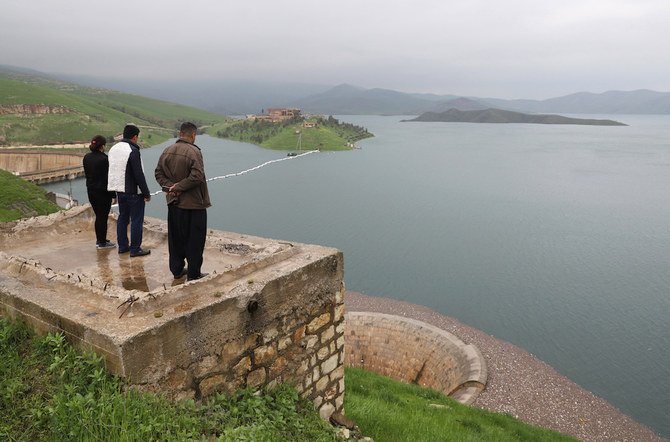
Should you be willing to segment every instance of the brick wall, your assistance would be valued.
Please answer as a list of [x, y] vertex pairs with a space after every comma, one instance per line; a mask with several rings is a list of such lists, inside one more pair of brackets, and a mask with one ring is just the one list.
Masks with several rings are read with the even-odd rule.
[[465, 344], [452, 334], [431, 325], [412, 319], [379, 313], [365, 312], [347, 312], [346, 317], [345, 346], [345, 362], [346, 366], [363, 368], [405, 382], [414, 383], [440, 391], [464, 403], [471, 403], [484, 388], [486, 383], [486, 364], [480, 352], [474, 346]]

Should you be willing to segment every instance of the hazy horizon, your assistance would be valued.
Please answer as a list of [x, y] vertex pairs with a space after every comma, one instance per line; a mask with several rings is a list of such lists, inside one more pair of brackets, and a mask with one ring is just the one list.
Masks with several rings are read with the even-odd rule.
[[370, 0], [323, 4], [302, 0], [221, 3], [210, 0], [197, 0], [185, 6], [172, 0], [158, 4], [143, 0], [99, 4], [80, 0], [59, 0], [38, 5], [16, 0], [5, 0], [0, 7], [5, 20], [0, 31], [0, 63], [56, 74], [140, 81], [265, 81], [335, 85], [345, 83], [367, 88], [381, 88], [413, 93], [504, 98], [545, 99], [585, 91], [598, 93], [610, 90], [639, 90], [670, 91], [670, 62], [661, 43], [670, 37], [670, 9], [660, 0], [567, 0], [557, 7], [528, 0], [515, 0], [491, 4], [482, 0], [464, 3], [429, 0], [407, 3]]

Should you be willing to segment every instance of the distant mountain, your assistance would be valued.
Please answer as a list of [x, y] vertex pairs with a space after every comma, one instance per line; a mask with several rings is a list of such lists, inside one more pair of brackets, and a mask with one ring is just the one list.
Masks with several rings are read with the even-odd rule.
[[494, 107], [527, 112], [552, 112], [598, 114], [670, 114], [670, 92], [659, 92], [648, 90], [638, 90], [634, 91], [610, 91], [598, 94], [586, 92], [582, 92], [560, 97], [543, 100], [506, 100], [486, 98], [481, 100]]
[[435, 107], [434, 112], [442, 112], [451, 109], [455, 109], [464, 111], [473, 110], [483, 110], [491, 107], [490, 106], [479, 101], [468, 98], [460, 97], [444, 101], [440, 101]]
[[424, 98], [419, 98], [410, 94], [384, 89], [365, 89], [346, 84], [342, 84], [324, 92], [294, 101], [291, 105], [300, 108], [309, 113], [327, 114], [356, 115], [372, 114], [383, 115], [415, 115], [434, 107], [435, 102]]
[[485, 98], [423, 93], [407, 93], [378, 88], [368, 89], [345, 84], [333, 87], [329, 85], [300, 83], [282, 83], [270, 81], [258, 81], [219, 79], [198, 79], [190, 81], [174, 80], [138, 80], [130, 78], [119, 79], [38, 73], [34, 70], [0, 65], [0, 72], [4, 70], [36, 75], [54, 80], [63, 80], [94, 87], [101, 87], [184, 104], [205, 109], [225, 115], [239, 115], [259, 112], [270, 107], [297, 107], [309, 112], [329, 115], [346, 114], [417, 115], [427, 111], [440, 112], [453, 108], [464, 110], [494, 108], [528, 113], [615, 114], [670, 114], [670, 92], [659, 92], [648, 90], [624, 91], [610, 91], [602, 93], [581, 92], [565, 96], [541, 100]]
[[441, 112], [453, 108], [461, 110], [483, 110], [489, 108], [494, 108], [529, 113], [620, 114], [670, 114], [670, 93], [642, 90], [625, 92], [619, 91], [611, 91], [599, 94], [585, 92], [544, 100], [509, 100], [492, 98], [460, 97], [452, 95], [416, 94], [404, 93], [386, 89], [366, 89], [344, 84], [318, 94], [294, 101], [291, 105], [303, 109], [308, 112], [326, 114], [367, 114], [390, 115], [411, 115], [426, 112]]
[[284, 83], [256, 81], [217, 79], [206, 79], [189, 81], [175, 80], [145, 80], [104, 78], [77, 76], [59, 76], [62, 78], [80, 84], [96, 87], [104, 87], [153, 98], [175, 102], [204, 109], [224, 115], [260, 114], [261, 110], [271, 107], [289, 107], [291, 103], [304, 97], [323, 92], [331, 88], [331, 85], [325, 85], [302, 83]]
[[585, 119], [571, 118], [558, 115], [526, 114], [518, 112], [488, 108], [490, 109], [479, 110], [463, 111], [456, 109], [450, 109], [444, 112], [439, 113], [433, 112], [427, 112], [412, 120], [402, 120], [406, 121], [437, 122], [460, 122], [483, 123], [519, 123], [542, 124], [564, 124], [587, 125], [610, 126], [626, 126], [626, 124], [611, 120], [589, 119]]

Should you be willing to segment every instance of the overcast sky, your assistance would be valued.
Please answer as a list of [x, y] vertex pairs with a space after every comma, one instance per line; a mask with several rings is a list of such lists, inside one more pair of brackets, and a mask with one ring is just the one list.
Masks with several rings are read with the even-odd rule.
[[110, 0], [102, 2], [93, 0], [0, 0], [0, 63], [59, 73], [128, 78], [185, 79], [267, 79], [328, 84], [348, 83], [368, 88], [379, 87], [405, 91], [507, 98], [547, 98], [583, 91], [650, 89], [670, 92], [670, 3], [666, 0], [399, 0], [196, 0], [186, 1]]

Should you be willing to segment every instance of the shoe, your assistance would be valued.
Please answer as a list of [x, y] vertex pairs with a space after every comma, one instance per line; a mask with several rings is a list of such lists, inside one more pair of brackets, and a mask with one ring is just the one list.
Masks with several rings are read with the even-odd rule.
[[178, 274], [177, 275], [173, 275], [174, 277], [174, 279], [180, 279], [187, 275], [188, 270], [189, 269], [185, 268]]
[[107, 239], [104, 243], [100, 243], [96, 244], [96, 246], [98, 249], [102, 249], [115, 248], [116, 246], [116, 244], [108, 240]]
[[118, 252], [118, 254], [124, 254], [129, 252], [129, 249], [125, 249], [123, 250], [119, 249]]
[[149, 255], [152, 252], [148, 249], [144, 249], [140, 248], [137, 252], [132, 252], [130, 253], [130, 257], [136, 257]]
[[197, 280], [202, 278], [208, 275], [210, 273], [201, 272], [198, 276], [194, 277], [187, 277], [187, 281]]

